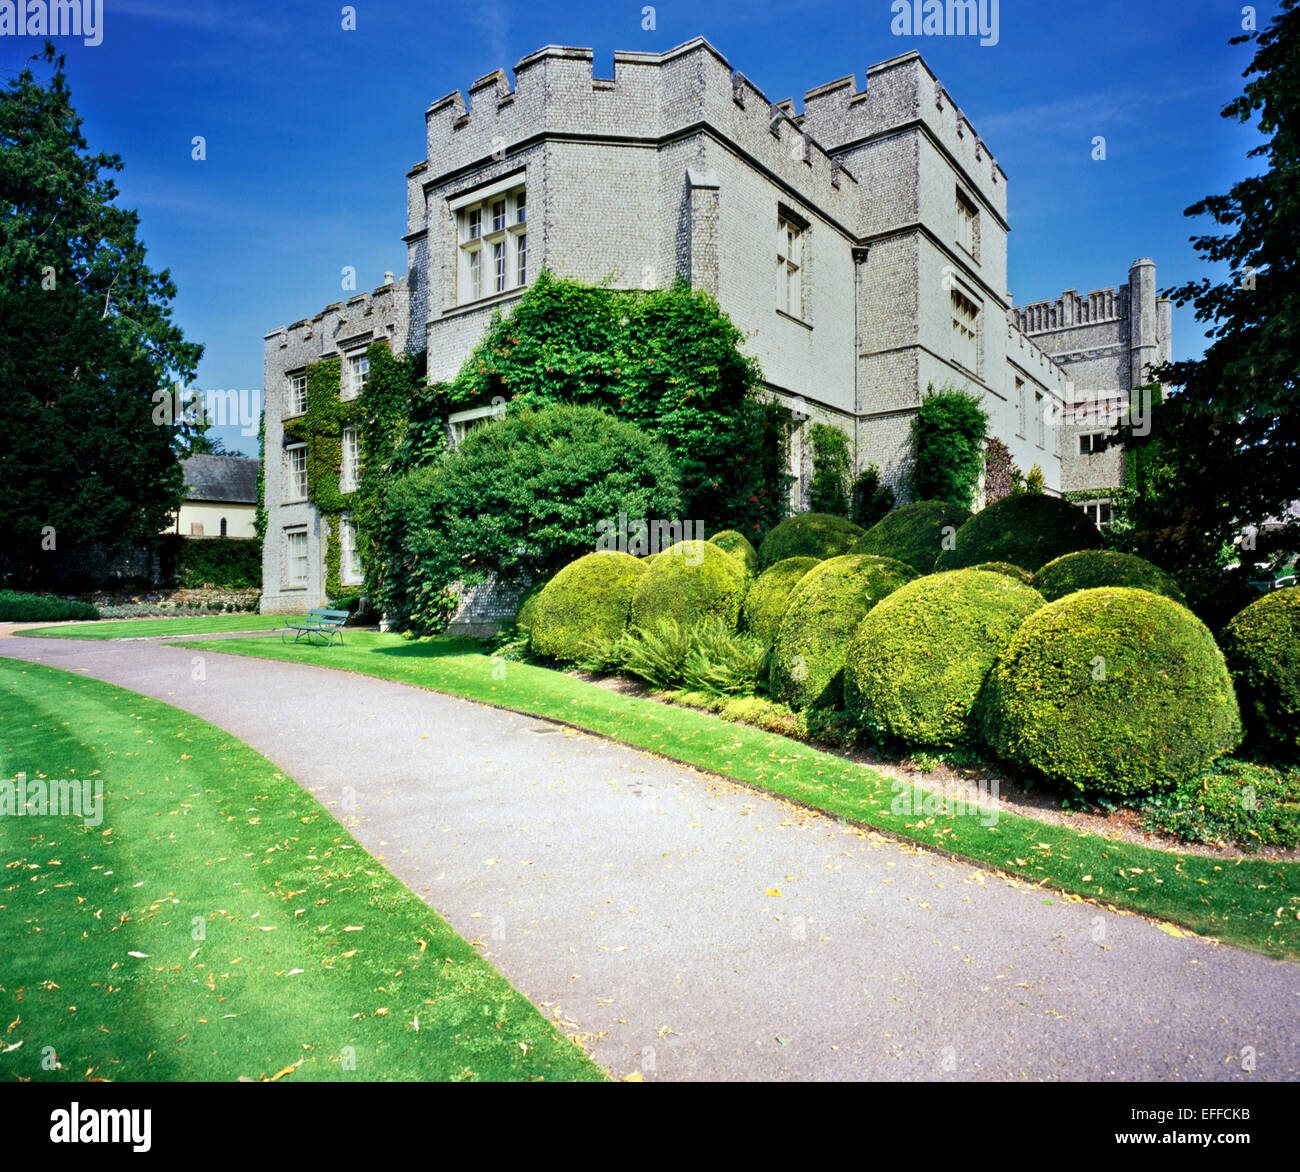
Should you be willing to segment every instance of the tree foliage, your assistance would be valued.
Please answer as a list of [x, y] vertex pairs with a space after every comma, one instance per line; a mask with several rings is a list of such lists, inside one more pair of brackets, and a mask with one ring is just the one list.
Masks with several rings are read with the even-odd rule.
[[983, 464], [983, 447], [986, 435], [988, 418], [977, 395], [948, 386], [937, 389], [930, 385], [912, 422], [911, 433], [913, 448], [912, 488], [913, 499], [946, 501], [968, 509], [973, 507]]
[[[1149, 433], [1141, 436], [1131, 425], [1120, 430], [1127, 448], [1142, 458], [1141, 479], [1132, 516], [1135, 551], [1179, 573], [1194, 594], [1197, 575], [1217, 578], [1223, 552], [1245, 526], [1258, 526], [1300, 496], [1300, 219], [1300, 0], [1282, 0], [1279, 13], [1254, 39], [1256, 48], [1243, 93], [1221, 111], [1226, 119], [1245, 124], [1254, 120], [1265, 140], [1248, 155], [1268, 160], [1266, 171], [1235, 183], [1227, 194], [1209, 196], [1185, 210], [1189, 217], [1207, 216], [1228, 231], [1191, 238], [1203, 260], [1230, 268], [1229, 278], [1216, 284], [1206, 276], [1168, 292], [1177, 305], [1192, 304], [1211, 341], [1203, 358], [1170, 363], [1153, 374], [1175, 391], [1152, 411]], [[1270, 550], [1258, 549], [1258, 561], [1300, 547], [1300, 527], [1293, 523]]]
[[123, 168], [118, 156], [90, 153], [72, 102], [61, 59], [48, 44], [40, 60], [52, 70], [43, 83], [29, 64], [0, 90], [0, 400], [0, 570], [17, 579], [57, 578], [61, 555], [91, 545], [111, 551], [160, 533], [183, 496], [178, 457], [200, 426], [169, 411], [158, 424], [161, 390], [193, 378], [202, 347], [186, 341], [170, 315], [176, 290], [167, 271], [155, 272], [146, 265], [137, 212], [118, 207], [111, 173]]
[[676, 470], [663, 444], [592, 406], [555, 405], [511, 410], [504, 418], [476, 429], [441, 461], [411, 471], [392, 482], [381, 503], [382, 565], [376, 573], [378, 603], [397, 624], [423, 632], [436, 631], [447, 616], [448, 592], [457, 581], [472, 585], [496, 571], [509, 580], [547, 576], [599, 546], [623, 513], [634, 520], [678, 517], [682, 500]]
[[822, 423], [813, 423], [810, 427], [810, 437], [813, 453], [813, 470], [810, 487], [810, 510], [816, 512], [845, 516], [849, 513], [849, 480], [852, 464], [848, 437], [840, 427]]

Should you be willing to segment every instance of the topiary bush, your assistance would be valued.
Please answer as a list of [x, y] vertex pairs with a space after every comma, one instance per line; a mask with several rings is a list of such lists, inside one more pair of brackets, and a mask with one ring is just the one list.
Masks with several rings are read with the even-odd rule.
[[853, 546], [850, 552], [895, 558], [911, 566], [922, 574], [931, 572], [939, 555], [943, 552], [945, 537], [952, 537], [973, 515], [966, 509], [948, 501], [919, 501], [896, 510], [885, 516]]
[[1003, 574], [1013, 578], [1027, 585], [1033, 585], [1034, 575], [1020, 567], [1006, 562], [986, 562], [969, 568]]
[[1166, 597], [1134, 588], [1110, 587], [1078, 591], [1043, 607], [1024, 622], [990, 674], [982, 725], [988, 744], [1005, 759], [1078, 790], [1122, 796], [1144, 795], [1188, 781], [1236, 746], [1242, 736], [1239, 709], [1225, 661], [1207, 628], [1186, 608]]
[[706, 541], [692, 540], [681, 542], [658, 554], [638, 583], [632, 601], [631, 624], [649, 630], [661, 619], [671, 619], [685, 627], [711, 617], [722, 619], [732, 631], [737, 628], [742, 603], [749, 581], [741, 564], [718, 546]]
[[1186, 600], [1176, 580], [1152, 563], [1134, 555], [1104, 550], [1086, 550], [1064, 555], [1046, 564], [1033, 577], [1033, 585], [1050, 602], [1079, 590], [1110, 586], [1139, 588], [1163, 595], [1185, 605]]
[[865, 533], [860, 527], [843, 518], [826, 514], [809, 512], [787, 518], [770, 531], [760, 544], [758, 553], [760, 566], [765, 569], [778, 561], [793, 557], [813, 557], [822, 560], [845, 554]]
[[866, 615], [855, 634], [846, 654], [844, 683], [845, 707], [870, 730], [892, 736], [913, 746], [950, 748], [979, 741], [978, 704], [990, 670], [1026, 618], [1045, 604], [1039, 592], [1006, 574], [970, 569], [926, 576], [901, 587]]
[[805, 575], [821, 562], [815, 557], [795, 557], [781, 560], [764, 570], [750, 588], [745, 599], [742, 616], [742, 628], [769, 646], [773, 642], [791, 596]]
[[0, 589], [0, 622], [59, 621], [74, 620], [91, 621], [100, 619], [100, 611], [90, 603], [74, 600], [67, 600], [54, 596], [28, 594]]
[[838, 706], [842, 698], [842, 671], [852, 634], [867, 613], [882, 600], [917, 575], [913, 568], [896, 560], [865, 555], [843, 555], [819, 563], [806, 573], [792, 594], [774, 640], [769, 675], [769, 689], [773, 697], [797, 709], [817, 705]]
[[581, 658], [590, 639], [618, 637], [628, 625], [632, 597], [639, 582], [649, 572], [639, 559], [623, 553], [609, 551], [589, 554], [562, 568], [538, 595], [531, 619], [530, 646], [537, 654], [564, 661], [575, 661]]
[[708, 540], [736, 558], [741, 564], [747, 574], [753, 576], [758, 575], [758, 554], [748, 539], [737, 530], [724, 530], [712, 535]]
[[1249, 743], [1253, 747], [1293, 763], [1300, 763], [1300, 587], [1291, 587], [1264, 595], [1241, 611], [1227, 626], [1223, 638], [1223, 652], [1235, 681]]
[[521, 597], [517, 607], [514, 622], [516, 630], [525, 635], [530, 632], [534, 623], [537, 603], [541, 593], [551, 579], [546, 579], [532, 584]]
[[987, 507], [957, 529], [954, 548], [943, 550], [934, 568], [943, 571], [965, 568], [991, 561], [1004, 561], [1036, 572], [1049, 562], [1070, 552], [1097, 548], [1101, 541], [1100, 533], [1079, 508], [1060, 499], [1038, 494], [1023, 493], [1004, 498]]

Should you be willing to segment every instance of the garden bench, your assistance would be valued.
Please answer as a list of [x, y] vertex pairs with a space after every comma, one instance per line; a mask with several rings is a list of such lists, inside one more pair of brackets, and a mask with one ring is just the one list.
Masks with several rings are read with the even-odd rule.
[[290, 631], [295, 631], [294, 644], [304, 639], [311, 645], [318, 636], [323, 646], [331, 646], [336, 633], [341, 646], [343, 642], [342, 634], [344, 625], [349, 615], [347, 611], [316, 608], [312, 610], [307, 617], [296, 622], [290, 622], [282, 632], [282, 644]]

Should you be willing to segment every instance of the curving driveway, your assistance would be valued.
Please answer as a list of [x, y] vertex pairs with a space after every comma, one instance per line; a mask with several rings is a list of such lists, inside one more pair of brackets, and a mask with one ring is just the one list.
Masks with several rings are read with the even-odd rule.
[[[97, 642], [15, 637], [0, 639], [0, 654], [89, 674], [191, 711], [251, 744], [324, 802], [377, 857], [481, 950], [514, 985], [554, 1016], [614, 1075], [662, 1079], [831, 1079], [1294, 1080], [1300, 1077], [1300, 966], [1188, 937], [1174, 938], [1138, 916], [1114, 914], [855, 829], [714, 777], [542, 721], [377, 679], [302, 665], [204, 653], [204, 680], [193, 679], [192, 651], [153, 641]], [[1241, 1070], [1247, 1046], [1254, 1055], [1255, 1072]]]

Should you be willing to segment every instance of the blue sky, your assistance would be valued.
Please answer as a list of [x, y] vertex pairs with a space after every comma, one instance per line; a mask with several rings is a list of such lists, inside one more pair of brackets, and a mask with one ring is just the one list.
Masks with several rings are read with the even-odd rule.
[[[262, 334], [341, 298], [341, 267], [354, 265], [361, 290], [379, 285], [385, 269], [404, 270], [405, 171], [423, 156], [424, 112], [432, 100], [549, 43], [592, 47], [598, 76], [611, 76], [614, 50], [661, 51], [702, 34], [775, 102], [847, 74], [863, 79], [869, 64], [919, 49], [1009, 175], [1009, 284], [1017, 303], [1118, 284], [1138, 256], [1154, 257], [1162, 289], [1207, 273], [1187, 239], [1213, 225], [1183, 217], [1185, 207], [1260, 168], [1245, 156], [1258, 133], [1221, 118], [1218, 111], [1240, 92], [1253, 47], [1227, 44], [1242, 28], [1243, 4], [1224, 0], [1097, 0], [1076, 4], [1000, 0], [997, 45], [981, 46], [976, 38], [892, 35], [890, 0], [697, 0], [654, 4], [654, 30], [642, 29], [644, 0], [447, 4], [358, 1], [355, 31], [343, 30], [342, 4], [301, 0], [261, 4], [232, 0], [105, 0], [103, 43], [58, 40], [90, 148], [122, 155], [121, 203], [138, 209], [152, 266], [170, 269], [179, 289], [174, 315], [188, 336], [207, 347], [195, 386], [228, 390], [262, 387]], [[1204, 328], [1188, 310], [1174, 310], [1174, 357], [1194, 357], [1204, 349]], [[11, 72], [40, 47], [39, 39], [2, 37], [0, 68]], [[256, 441], [221, 428], [225, 440], [255, 455]], [[191, 159], [194, 136], [206, 138], [206, 161]], [[1106, 137], [1106, 161], [1091, 158], [1096, 135]], [[1260, 4], [1256, 23], [1264, 28], [1277, 6]]]

